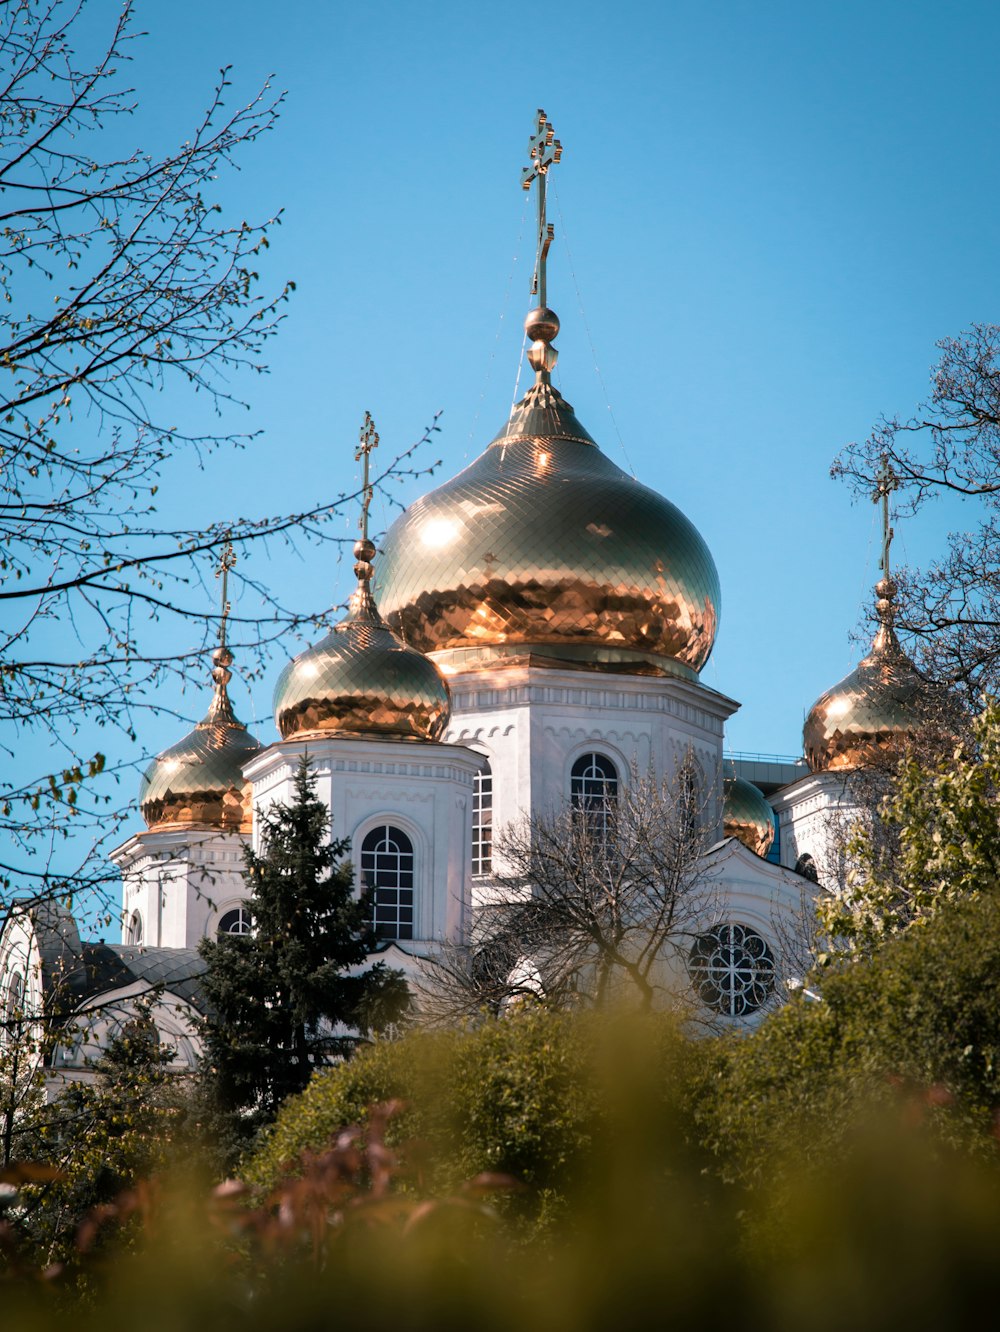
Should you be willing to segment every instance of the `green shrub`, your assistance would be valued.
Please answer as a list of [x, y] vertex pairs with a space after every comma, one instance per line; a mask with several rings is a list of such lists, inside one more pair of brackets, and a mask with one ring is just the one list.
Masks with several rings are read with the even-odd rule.
[[821, 1001], [798, 997], [768, 1019], [751, 1037], [726, 1042], [713, 1087], [700, 1106], [703, 1133], [729, 1176], [753, 1183], [774, 1168], [774, 1156], [792, 1153], [814, 1163], [836, 1158], [846, 1136], [857, 1132], [860, 1118], [901, 1095], [933, 1123], [938, 1137], [980, 1151], [993, 1151], [994, 1112], [1000, 1101], [1000, 895], [993, 889], [976, 900], [949, 906], [932, 919], [889, 941], [868, 961], [844, 964], [820, 974]]
[[422, 1154], [407, 1144], [403, 1154], [411, 1165], [423, 1168], [419, 1183], [433, 1191], [450, 1190], [483, 1171], [509, 1173], [528, 1188], [514, 1208], [519, 1216], [548, 1226], [570, 1192], [585, 1187], [596, 1156], [607, 1151], [611, 1132], [639, 1078], [651, 1113], [676, 1118], [693, 1082], [689, 1068], [702, 1062], [707, 1051], [684, 1039], [668, 1016], [621, 1020], [533, 1007], [501, 1021], [458, 1032], [413, 1033], [395, 1042], [379, 1042], [359, 1052], [351, 1061], [315, 1077], [305, 1092], [287, 1103], [243, 1174], [257, 1188], [271, 1188], [303, 1150], [319, 1151], [345, 1126], [363, 1122], [368, 1106], [399, 1097], [408, 1109], [394, 1121], [392, 1142], [424, 1145]]

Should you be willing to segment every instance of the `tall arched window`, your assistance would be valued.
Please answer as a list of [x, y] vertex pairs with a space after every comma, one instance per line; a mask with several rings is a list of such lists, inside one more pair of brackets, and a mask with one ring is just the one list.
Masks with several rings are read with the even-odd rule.
[[252, 931], [252, 925], [251, 916], [248, 908], [244, 906], [239, 906], [225, 912], [220, 919], [217, 929], [217, 934], [249, 935]]
[[575, 761], [571, 770], [570, 795], [573, 809], [582, 813], [586, 828], [604, 840], [609, 830], [609, 816], [617, 801], [619, 780], [616, 766], [607, 756], [597, 752], [589, 752], [582, 755]]
[[390, 825], [380, 825], [365, 836], [361, 849], [361, 874], [364, 885], [373, 890], [373, 912], [376, 937], [380, 939], [413, 939], [413, 906], [414, 858], [412, 843], [405, 833]]
[[488, 761], [483, 770], [476, 774], [473, 796], [472, 845], [472, 874], [477, 875], [484, 875], [492, 872], [492, 773]]
[[0, 1029], [0, 1039], [5, 1038], [11, 1042], [15, 1040], [23, 1018], [24, 996], [24, 977], [18, 970], [10, 975], [3, 998], [2, 1011], [3, 1025]]
[[137, 910], [132, 913], [129, 923], [127, 934], [127, 941], [129, 945], [138, 947], [142, 945], [143, 941], [143, 923], [141, 914]]

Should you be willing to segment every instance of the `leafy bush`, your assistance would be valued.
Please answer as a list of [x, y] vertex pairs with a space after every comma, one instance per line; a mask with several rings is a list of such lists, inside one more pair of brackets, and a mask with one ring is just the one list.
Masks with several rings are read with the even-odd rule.
[[847, 1136], [857, 1131], [860, 1117], [901, 1092], [911, 1098], [914, 1113], [927, 1113], [941, 1138], [981, 1151], [994, 1151], [995, 1110], [1000, 1103], [1000, 893], [991, 888], [975, 900], [954, 904], [887, 943], [869, 961], [843, 964], [822, 973], [820, 1002], [800, 997], [774, 1015], [747, 1039], [732, 1039], [718, 1068], [716, 1086], [701, 1104], [704, 1133], [731, 1176], [753, 1183], [773, 1168], [773, 1155], [795, 1150], [812, 1161], [835, 1159]]
[[[367, 1136], [347, 1134], [318, 1158], [299, 1161], [299, 1175], [248, 1210], [234, 1187], [155, 1189], [130, 1250], [105, 1249], [94, 1282], [98, 1300], [68, 1309], [57, 1288], [44, 1281], [0, 1283], [3, 1317], [20, 1332], [36, 1332], [70, 1313], [76, 1332], [127, 1332], [138, 1316], [157, 1327], [212, 1327], [217, 1332], [319, 1332], [334, 1323], [356, 1329], [479, 1329], [483, 1332], [597, 1332], [610, 1326], [629, 1332], [660, 1323], [697, 1326], [751, 1310], [754, 1321], [777, 1331], [979, 1326], [995, 1286], [995, 1248], [1000, 1229], [1000, 1172], [995, 1161], [976, 1160], [945, 1146], [930, 1151], [926, 1125], [913, 1119], [908, 1102], [892, 1104], [839, 1152], [775, 1181], [765, 1172], [748, 1202], [772, 1222], [769, 1230], [744, 1225], [749, 1195], [708, 1172], [697, 1145], [686, 1139], [690, 1089], [706, 1079], [705, 1044], [683, 1043], [663, 1024], [572, 1024], [578, 1073], [597, 1100], [579, 1119], [593, 1136], [568, 1135], [588, 1164], [569, 1195], [570, 1223], [528, 1244], [491, 1214], [492, 1178], [430, 1201], [400, 1191], [398, 1161], [382, 1132], [394, 1117], [392, 1106], [371, 1111]], [[455, 1069], [478, 1048], [487, 1070], [482, 1082], [500, 1099], [495, 1118], [469, 1125], [469, 1142], [454, 1152], [506, 1142], [561, 1178], [558, 1150], [539, 1155], [535, 1135], [522, 1136], [567, 1070], [557, 1062], [537, 1098], [529, 1093], [530, 1072], [548, 1064], [545, 1033], [559, 1025], [537, 1015], [496, 1030], [453, 1038], [432, 1057]], [[521, 1071], [507, 1083], [490, 1069], [496, 1039], [512, 1053]], [[371, 1064], [372, 1081], [383, 1077], [396, 1055], [385, 1048]], [[424, 1041], [406, 1041], [415, 1073]]]
[[[532, 1007], [501, 1021], [458, 1032], [416, 1032], [396, 1042], [380, 1042], [357, 1053], [351, 1061], [315, 1077], [304, 1093], [288, 1101], [243, 1176], [261, 1189], [273, 1186], [302, 1150], [318, 1151], [346, 1125], [363, 1122], [368, 1106], [394, 1098], [403, 1099], [408, 1110], [395, 1121], [392, 1142], [408, 1144], [405, 1155], [417, 1182], [430, 1189], [449, 1190], [484, 1170], [511, 1174], [527, 1186], [527, 1194], [513, 1205], [521, 1219], [548, 1224], [561, 1199], [586, 1186], [595, 1156], [607, 1149], [611, 1128], [627, 1097], [619, 1096], [641, 1076], [652, 1113], [677, 1116], [679, 1103], [693, 1083], [689, 1068], [703, 1061], [710, 1049], [684, 1039], [668, 1016], [617, 1020]], [[630, 1065], [620, 1067], [627, 1049]]]

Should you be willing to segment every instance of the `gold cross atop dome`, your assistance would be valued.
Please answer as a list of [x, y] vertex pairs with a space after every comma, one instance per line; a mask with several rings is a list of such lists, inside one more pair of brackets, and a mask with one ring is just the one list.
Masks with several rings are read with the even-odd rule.
[[216, 578], [221, 578], [221, 604], [220, 621], [218, 635], [220, 646], [226, 647], [226, 624], [231, 609], [228, 597], [228, 574], [235, 566], [237, 561], [231, 541], [227, 540], [222, 548], [215, 574]]
[[547, 306], [547, 257], [554, 235], [554, 227], [546, 221], [546, 182], [550, 166], [561, 160], [562, 145], [554, 136], [554, 131], [543, 110], [538, 109], [536, 129], [529, 142], [530, 165], [522, 169], [522, 186], [527, 191], [537, 181], [538, 225], [536, 259], [531, 293], [538, 297], [538, 306], [529, 313], [525, 321], [525, 331], [529, 338], [528, 361], [536, 373], [536, 387], [549, 385], [559, 352], [551, 345], [559, 330], [558, 316]]
[[890, 524], [889, 496], [898, 486], [898, 480], [889, 463], [888, 455], [883, 455], [879, 473], [876, 480], [876, 487], [873, 497], [874, 502], [882, 504], [883, 545], [880, 566], [886, 579], [890, 578], [889, 552], [894, 532]]
[[362, 512], [360, 526], [363, 541], [368, 541], [368, 522], [369, 510], [373, 494], [373, 488], [370, 483], [369, 461], [372, 450], [378, 446], [379, 437], [370, 414], [367, 410], [359, 435], [359, 445], [355, 453], [355, 461], [363, 460], [362, 503]]
[[546, 184], [549, 167], [561, 160], [562, 146], [559, 140], [554, 138], [554, 131], [543, 110], [538, 108], [536, 130], [529, 141], [529, 156], [532, 164], [522, 169], [522, 188], [529, 190], [533, 182], [537, 180], [538, 228], [536, 265], [531, 294], [538, 295], [540, 306], [545, 307], [547, 302], [546, 262], [548, 251], [554, 236], [554, 227], [546, 222]]
[[882, 576], [875, 589], [877, 594], [876, 611], [882, 625], [891, 628], [895, 618], [895, 606], [896, 584], [891, 575], [890, 560], [890, 548], [894, 533], [890, 520], [889, 495], [898, 487], [898, 478], [890, 466], [888, 456], [883, 454], [872, 501], [882, 505], [882, 552], [880, 562]]

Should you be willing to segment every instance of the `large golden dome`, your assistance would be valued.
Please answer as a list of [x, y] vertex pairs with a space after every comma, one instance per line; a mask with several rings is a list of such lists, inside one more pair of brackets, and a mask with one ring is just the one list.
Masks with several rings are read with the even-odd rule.
[[227, 690], [233, 656], [225, 644], [213, 653], [215, 693], [207, 716], [182, 740], [153, 758], [140, 782], [139, 801], [141, 814], [151, 830], [196, 829], [249, 832], [252, 824], [249, 784], [244, 781], [241, 767], [262, 749], [260, 744], [234, 716]]
[[691, 522], [673, 504], [631, 477], [603, 454], [547, 377], [556, 352], [547, 345], [558, 329], [557, 316], [543, 308], [529, 315], [526, 327], [546, 356], [534, 385], [512, 411], [510, 421], [479, 458], [457, 476], [412, 505], [395, 522], [385, 538], [379, 576], [379, 604], [388, 623], [411, 645], [453, 670], [536, 650], [540, 656], [627, 669], [659, 669], [690, 676], [707, 662], [716, 635], [720, 603], [718, 575], [707, 546]]
[[847, 771], [871, 766], [881, 754], [898, 746], [907, 736], [927, 721], [930, 693], [928, 683], [901, 648], [893, 627], [893, 602], [896, 587], [890, 578], [878, 582], [876, 607], [881, 621], [870, 652], [849, 675], [824, 693], [811, 707], [803, 731], [804, 753], [811, 771]]
[[433, 662], [400, 641], [385, 624], [372, 597], [369, 582], [374, 546], [366, 539], [357, 544], [359, 585], [351, 599], [347, 615], [326, 637], [287, 664], [277, 682], [274, 698], [275, 720], [283, 739], [295, 736], [321, 736], [342, 733], [388, 736], [401, 739], [438, 740], [446, 727], [450, 713], [449, 690]]
[[773, 814], [770, 806], [759, 789], [746, 779], [735, 776], [724, 780], [723, 824], [725, 837], [736, 837], [742, 844], [762, 858], [766, 857], [771, 847], [774, 836]]

